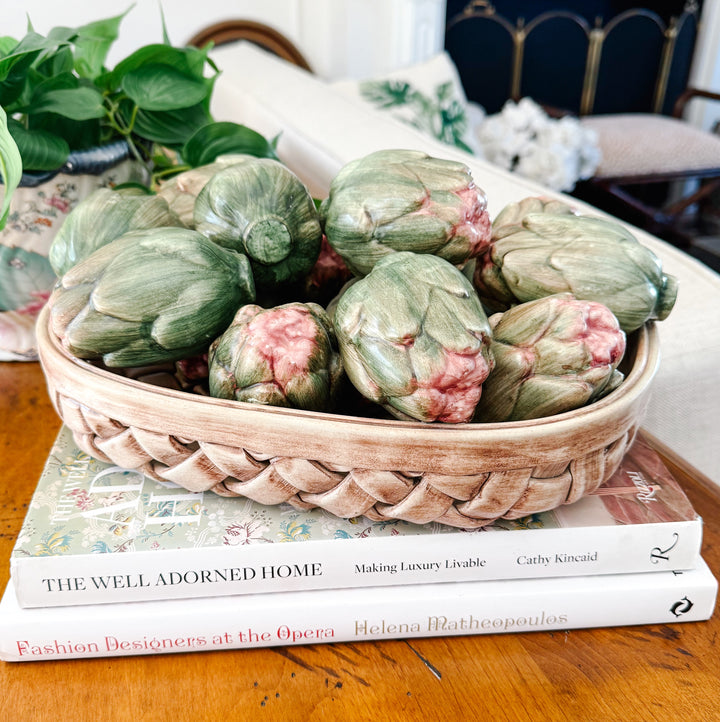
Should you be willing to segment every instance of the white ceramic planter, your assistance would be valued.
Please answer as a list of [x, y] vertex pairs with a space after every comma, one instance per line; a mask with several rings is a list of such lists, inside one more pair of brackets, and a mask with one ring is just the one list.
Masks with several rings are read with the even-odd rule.
[[34, 328], [37, 316], [47, 299], [56, 279], [48, 259], [48, 252], [53, 239], [69, 212], [83, 199], [99, 187], [110, 187], [130, 181], [147, 182], [146, 171], [142, 165], [130, 157], [129, 148], [123, 140], [101, 147], [72, 153], [63, 167], [57, 172], [24, 175], [21, 185], [14, 193], [7, 224], [0, 234], [0, 361], [38, 359]]

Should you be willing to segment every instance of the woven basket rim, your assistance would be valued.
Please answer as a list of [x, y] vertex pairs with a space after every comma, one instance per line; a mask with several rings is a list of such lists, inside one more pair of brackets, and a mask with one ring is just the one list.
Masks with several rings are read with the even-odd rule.
[[392, 419], [379, 419], [267, 406], [203, 396], [152, 385], [99, 368], [70, 354], [51, 330], [49, 310], [45, 307], [38, 318], [37, 331], [39, 358], [51, 390], [129, 426], [138, 426], [156, 432], [219, 445], [236, 446], [280, 456], [300, 457], [365, 468], [393, 468], [400, 444], [408, 456], [404, 468], [413, 466], [412, 459], [417, 457], [419, 467], [446, 469], [450, 463], [458, 475], [474, 468], [478, 455], [496, 454], [499, 468], [513, 468], [518, 464], [551, 463], [563, 445], [573, 450], [570, 457], [596, 449], [611, 441], [617, 426], [637, 415], [636, 405], [642, 400], [660, 364], [659, 339], [653, 321], [645, 324], [629, 338], [628, 350], [635, 354], [630, 371], [619, 388], [589, 406], [540, 419], [498, 423], [430, 424]]

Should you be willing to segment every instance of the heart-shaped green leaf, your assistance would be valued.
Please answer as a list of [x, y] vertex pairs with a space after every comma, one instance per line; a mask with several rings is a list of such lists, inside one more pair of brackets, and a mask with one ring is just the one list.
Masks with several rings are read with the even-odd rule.
[[144, 138], [163, 145], [177, 148], [182, 146], [193, 132], [209, 123], [211, 119], [203, 104], [198, 104], [191, 107], [168, 111], [139, 111], [135, 119], [134, 132]]
[[160, 64], [151, 64], [132, 71], [123, 78], [121, 85], [122, 89], [141, 109], [151, 111], [162, 111], [173, 110], [198, 104], [208, 95], [208, 86], [204, 80], [195, 78], [168, 65]]
[[66, 161], [70, 151], [68, 143], [63, 139], [54, 134], [44, 130], [27, 130], [19, 123], [15, 121], [9, 121], [8, 127], [22, 158], [22, 169], [28, 171], [42, 171], [58, 169]]
[[6, 55], [0, 61], [0, 81], [4, 81], [17, 64], [22, 64], [23, 68], [27, 68], [37, 56], [41, 50], [54, 47], [54, 43], [36, 33], [32, 32], [27, 35]]
[[120, 23], [128, 12], [130, 8], [122, 14], [114, 17], [92, 22], [77, 29], [77, 34], [74, 40], [74, 47], [75, 69], [81, 77], [93, 78], [102, 72], [110, 48], [118, 36]]
[[33, 105], [32, 109], [34, 113], [55, 113], [74, 120], [85, 120], [103, 117], [105, 113], [102, 96], [97, 90], [91, 87], [79, 87], [70, 89], [56, 89], [37, 94], [33, 99]]
[[113, 70], [97, 78], [96, 85], [112, 91], [120, 87], [125, 76], [142, 67], [157, 64], [172, 66], [179, 71], [197, 79], [203, 78], [207, 55], [207, 51], [194, 48], [175, 48], [171, 46], [159, 44], [155, 44], [142, 47], [117, 64]]
[[0, 230], [5, 226], [10, 206], [11, 197], [21, 178], [22, 172], [22, 159], [16, 143], [9, 130], [5, 112], [0, 105], [0, 171], [4, 185], [4, 191], [0, 213]]
[[34, 74], [32, 78], [32, 84], [34, 89], [33, 94], [36, 98], [41, 98], [43, 94], [52, 90], [65, 89], [70, 89], [79, 87], [79, 82], [76, 76], [71, 72], [60, 72], [43, 79]]
[[103, 143], [103, 139], [98, 119], [93, 119], [81, 121], [73, 120], [63, 116], [51, 113], [35, 114], [30, 118], [28, 130], [37, 131], [46, 131], [65, 140], [70, 148], [74, 150], [80, 150], [94, 147]]
[[212, 162], [220, 155], [231, 153], [243, 153], [259, 157], [265, 157], [277, 159], [274, 143], [269, 142], [266, 138], [257, 132], [245, 126], [229, 122], [213, 122], [201, 128], [193, 134], [182, 149], [182, 157], [189, 164], [195, 167]]
[[39, 75], [49, 79], [52, 79], [58, 76], [72, 73], [74, 64], [73, 55], [71, 48], [67, 46], [63, 46], [57, 51], [45, 57], [42, 61], [35, 64], [34, 69]]

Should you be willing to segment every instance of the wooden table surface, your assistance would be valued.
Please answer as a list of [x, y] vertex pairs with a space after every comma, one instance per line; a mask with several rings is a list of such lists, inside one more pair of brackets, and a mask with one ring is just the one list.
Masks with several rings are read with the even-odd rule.
[[[370, 642], [105, 659], [0, 664], [0, 718], [17, 722], [108, 720], [299, 720], [472, 720], [624, 720], [653, 721], [720, 720], [720, 612], [708, 622], [605, 629]], [[0, 363], [0, 454], [2, 474], [0, 524], [0, 584], [4, 589], [9, 573], [9, 557], [35, 485], [60, 424], [46, 394], [44, 379], [38, 363]], [[705, 521], [704, 556], [714, 571], [720, 570], [720, 495], [695, 473], [685, 473], [670, 454], [670, 464]]]

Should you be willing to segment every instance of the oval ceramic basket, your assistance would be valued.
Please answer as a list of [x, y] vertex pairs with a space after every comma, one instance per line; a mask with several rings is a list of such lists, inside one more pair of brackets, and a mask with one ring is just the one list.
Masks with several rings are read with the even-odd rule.
[[297, 509], [320, 507], [340, 517], [366, 516], [373, 520], [401, 519], [417, 523], [434, 521], [461, 528], [477, 528], [500, 518], [516, 518], [570, 503], [595, 490], [614, 473], [642, 421], [659, 358], [658, 339], [653, 323], [632, 334], [628, 344], [626, 378], [615, 391], [588, 407], [539, 420], [490, 424], [438, 425], [311, 412], [222, 400], [156, 386], [112, 373], [70, 356], [49, 328], [46, 308], [39, 318], [37, 333], [39, 353], [52, 401], [63, 422], [72, 430], [78, 446], [93, 457], [127, 468], [139, 469], [152, 478], [177, 484], [192, 491], [212, 491], [225, 496], [241, 496], [269, 505], [287, 502]]

